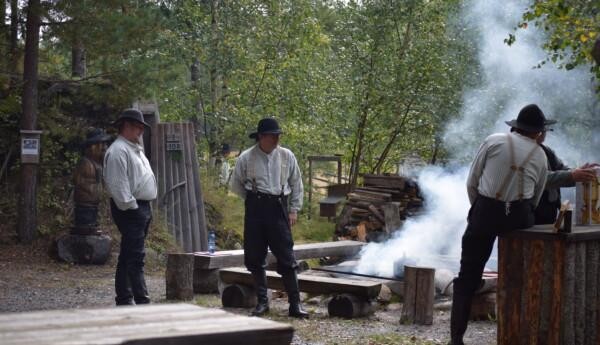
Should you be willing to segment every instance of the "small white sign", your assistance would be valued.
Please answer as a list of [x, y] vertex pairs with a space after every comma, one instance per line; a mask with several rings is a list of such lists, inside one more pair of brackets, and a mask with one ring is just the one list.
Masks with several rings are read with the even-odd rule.
[[22, 138], [22, 155], [39, 155], [39, 144], [40, 140], [36, 138]]

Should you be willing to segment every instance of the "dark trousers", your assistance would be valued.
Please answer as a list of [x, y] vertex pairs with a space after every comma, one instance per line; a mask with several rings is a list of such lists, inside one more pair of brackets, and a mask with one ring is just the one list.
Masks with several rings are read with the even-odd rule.
[[244, 238], [244, 247], [245, 265], [250, 272], [258, 274], [262, 274], [265, 270], [267, 253], [269, 248], [277, 260], [277, 272], [283, 276], [289, 273], [294, 272], [297, 266], [293, 251], [293, 240], [287, 214], [287, 197], [275, 196], [258, 193], [248, 192], [245, 201]]
[[152, 217], [150, 202], [138, 200], [138, 209], [122, 211], [117, 207], [111, 198], [111, 213], [114, 221], [121, 235], [121, 244], [115, 276], [116, 304], [121, 305], [133, 304], [133, 300], [137, 304], [145, 304], [150, 302], [144, 276], [145, 240]]
[[484, 267], [491, 254], [496, 237], [501, 234], [516, 229], [523, 229], [533, 226], [534, 222], [533, 205], [529, 200], [511, 202], [508, 215], [505, 203], [479, 195], [476, 199], [469, 212], [467, 228], [462, 238], [462, 249], [459, 275], [454, 281], [453, 305], [451, 316], [452, 345], [462, 344], [462, 338], [466, 329], [470, 312], [472, 298], [475, 292], [480, 286]]

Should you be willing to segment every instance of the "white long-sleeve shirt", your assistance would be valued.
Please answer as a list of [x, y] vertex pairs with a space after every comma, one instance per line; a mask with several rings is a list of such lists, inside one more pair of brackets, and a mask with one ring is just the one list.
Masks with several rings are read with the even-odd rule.
[[[489, 198], [496, 198], [496, 193], [500, 192], [502, 202], [519, 200], [521, 173], [511, 170], [511, 151], [508, 136], [512, 137], [514, 152], [514, 163], [518, 166], [523, 166], [522, 189], [523, 199], [532, 199], [536, 206], [539, 202], [545, 186], [547, 171], [547, 159], [542, 149], [535, 140], [514, 132], [506, 134], [499, 133], [488, 136], [480, 147], [471, 167], [467, 182], [468, 195], [472, 205], [478, 193]], [[500, 190], [507, 174], [512, 175], [507, 184], [504, 191]], [[529, 160], [524, 160], [533, 151]]]
[[280, 195], [282, 191], [282, 184], [284, 195], [289, 195], [291, 212], [297, 212], [302, 208], [303, 198], [303, 185], [301, 176], [301, 172], [294, 154], [288, 149], [279, 146], [268, 154], [261, 150], [257, 144], [242, 153], [237, 159], [232, 177], [230, 183], [230, 189], [236, 194], [245, 199], [247, 191], [253, 190], [252, 181], [253, 177], [256, 182], [256, 187], [259, 192], [274, 195]]
[[143, 147], [126, 139], [122, 136], [118, 136], [108, 149], [104, 158], [104, 167], [103, 171], [104, 181], [108, 191], [118, 208], [122, 210], [133, 209], [137, 209], [138, 206], [136, 200], [154, 200], [157, 196], [157, 187], [156, 180], [149, 163], [144, 153]]

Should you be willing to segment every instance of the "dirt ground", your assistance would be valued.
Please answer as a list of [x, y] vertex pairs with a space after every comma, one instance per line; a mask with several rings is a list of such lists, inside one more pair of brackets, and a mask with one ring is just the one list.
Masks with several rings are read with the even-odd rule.
[[[55, 309], [103, 307], [110, 307], [114, 305], [114, 270], [116, 263], [116, 253], [104, 266], [81, 266], [58, 262], [48, 256], [48, 244], [39, 242], [31, 246], [0, 244], [0, 313]], [[332, 345], [337, 344], [446, 344], [449, 336], [449, 316], [448, 303], [437, 303], [434, 314], [434, 323], [430, 326], [404, 325], [399, 323], [399, 317], [402, 307], [400, 303], [377, 303], [377, 311], [371, 317], [352, 320], [327, 317], [327, 296], [308, 298], [303, 303], [311, 314], [310, 320], [295, 320], [287, 317], [287, 303], [284, 295], [274, 298], [271, 304], [271, 311], [267, 317], [273, 320], [292, 324], [296, 330], [292, 344]], [[159, 256], [150, 251], [147, 261], [147, 282], [153, 303], [168, 303], [165, 299], [164, 273]], [[496, 323], [489, 321], [470, 322], [465, 339], [466, 344], [488, 345], [496, 343]], [[197, 295], [194, 303], [204, 306], [221, 308], [219, 295]], [[240, 309], [226, 309], [231, 312], [241, 314], [248, 314], [248, 310]]]

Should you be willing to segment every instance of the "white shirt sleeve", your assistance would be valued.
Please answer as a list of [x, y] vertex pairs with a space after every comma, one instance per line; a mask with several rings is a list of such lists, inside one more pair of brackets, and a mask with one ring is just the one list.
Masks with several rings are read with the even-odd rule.
[[480, 179], [484, 169], [487, 156], [488, 146], [488, 140], [486, 139], [480, 147], [471, 166], [469, 174], [467, 180], [467, 191], [469, 199], [471, 204], [473, 204], [478, 194], [478, 190]]
[[246, 178], [246, 155], [241, 155], [236, 161], [233, 173], [230, 182], [229, 186], [231, 191], [235, 194], [239, 196], [243, 199], [247, 198], [246, 197], [246, 190], [244, 186], [244, 182]]
[[301, 172], [294, 154], [290, 150], [290, 167], [291, 171], [288, 179], [288, 183], [291, 189], [290, 200], [290, 210], [292, 213], [296, 213], [302, 208], [303, 202], [303, 192], [304, 194]]

